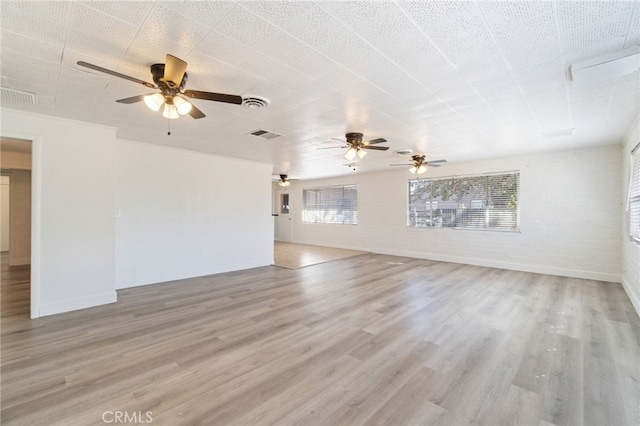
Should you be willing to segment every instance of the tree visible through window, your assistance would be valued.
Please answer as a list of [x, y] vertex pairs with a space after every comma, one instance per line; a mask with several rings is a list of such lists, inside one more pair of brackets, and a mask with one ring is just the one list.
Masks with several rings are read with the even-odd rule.
[[307, 223], [348, 224], [357, 224], [357, 185], [349, 185], [347, 186], [337, 186], [303, 189], [303, 208], [302, 221]]
[[409, 182], [409, 199], [408, 226], [415, 227], [508, 230], [514, 231], [519, 229], [519, 172], [511, 172], [497, 174], [413, 180]]

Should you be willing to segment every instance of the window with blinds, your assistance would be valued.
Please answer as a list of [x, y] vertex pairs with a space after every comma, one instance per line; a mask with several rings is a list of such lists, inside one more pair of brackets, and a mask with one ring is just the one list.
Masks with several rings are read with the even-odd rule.
[[357, 185], [348, 185], [346, 186], [336, 186], [313, 188], [303, 190], [303, 204], [302, 221], [306, 223], [347, 224], [357, 224]]
[[519, 171], [493, 174], [426, 179], [410, 180], [409, 186], [408, 226], [413, 227], [440, 228], [475, 229], [514, 231], [519, 230]]
[[640, 145], [637, 145], [631, 154], [631, 172], [630, 176], [628, 200], [629, 224], [629, 234], [632, 240], [640, 244]]

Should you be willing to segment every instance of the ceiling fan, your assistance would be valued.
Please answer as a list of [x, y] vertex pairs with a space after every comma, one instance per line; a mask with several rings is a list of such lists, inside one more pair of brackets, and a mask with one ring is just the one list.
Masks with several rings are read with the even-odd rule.
[[417, 154], [412, 156], [412, 163], [408, 164], [391, 164], [391, 166], [413, 166], [408, 170], [414, 174], [421, 174], [427, 171], [427, 166], [432, 167], [440, 167], [442, 162], [443, 164], [448, 160], [440, 159], [441, 160], [426, 161], [426, 156], [423, 154]]
[[184, 90], [188, 77], [186, 72], [187, 62], [167, 53], [165, 64], [152, 64], [150, 69], [154, 84], [83, 61], [77, 61], [78, 65], [117, 77], [141, 84], [146, 87], [160, 91], [117, 100], [116, 102], [128, 104], [144, 101], [147, 106], [154, 111], [159, 111], [164, 103], [163, 116], [169, 119], [175, 119], [182, 115], [188, 114], [195, 119], [204, 118], [205, 114], [188, 101], [185, 97], [240, 105], [244, 102], [242, 96], [191, 90]]
[[351, 162], [357, 155], [361, 160], [366, 154], [365, 149], [386, 151], [390, 148], [388, 147], [371, 146], [378, 144], [387, 142], [387, 140], [383, 138], [379, 138], [367, 141], [363, 141], [363, 133], [345, 133], [346, 145], [338, 147], [322, 148], [319, 149], [348, 148], [348, 149], [344, 157]]
[[290, 185], [291, 181], [295, 181], [298, 179], [290, 179], [287, 174], [280, 174], [278, 179], [274, 180], [278, 182], [279, 186], [286, 187]]

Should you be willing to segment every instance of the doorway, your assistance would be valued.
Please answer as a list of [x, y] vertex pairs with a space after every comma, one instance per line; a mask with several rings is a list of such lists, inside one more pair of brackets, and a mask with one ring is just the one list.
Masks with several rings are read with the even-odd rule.
[[289, 192], [280, 192], [278, 198], [278, 214], [276, 217], [276, 241], [293, 242], [293, 221], [291, 215], [291, 200]]
[[[30, 301], [31, 229], [32, 223], [31, 216], [32, 189], [31, 185], [32, 163], [32, 143], [28, 140], [0, 137], [0, 175], [2, 179], [2, 196], [0, 232], [0, 239], [2, 244], [1, 257], [2, 286], [0, 290], [2, 294], [3, 308], [3, 314], [29, 314]], [[12, 306], [4, 306], [6, 301]]]

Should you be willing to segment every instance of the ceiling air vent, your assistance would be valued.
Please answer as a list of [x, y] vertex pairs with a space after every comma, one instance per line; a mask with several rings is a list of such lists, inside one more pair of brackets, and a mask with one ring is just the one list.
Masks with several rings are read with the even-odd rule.
[[571, 136], [575, 133], [573, 128], [568, 128], [570, 129], [564, 129], [560, 130], [541, 133], [542, 138], [551, 138], [567, 136]]
[[255, 95], [244, 95], [243, 97], [242, 104], [243, 106], [254, 109], [263, 108], [267, 107], [271, 103], [268, 99]]
[[261, 129], [257, 130], [256, 130], [249, 133], [247, 134], [263, 138], [268, 140], [276, 138], [282, 136], [282, 135], [277, 133]]
[[8, 88], [4, 87], [0, 87], [0, 99], [32, 104], [36, 104], [36, 94], [29, 92], [22, 91]]

